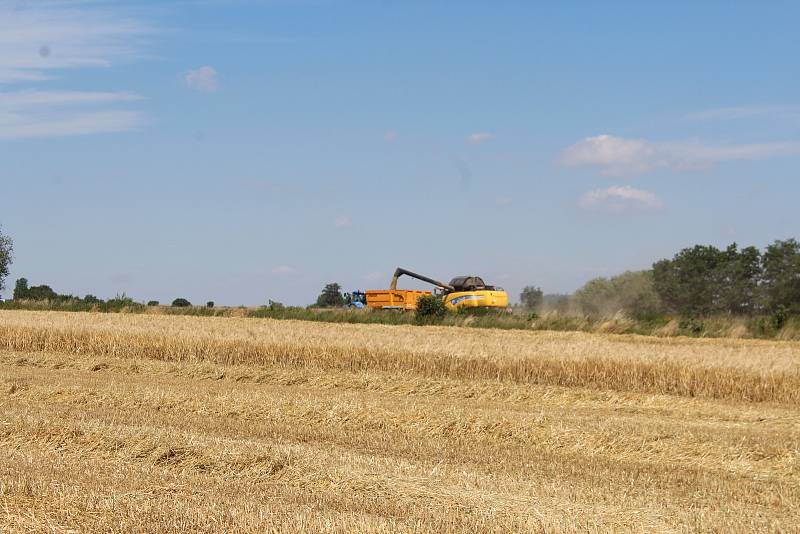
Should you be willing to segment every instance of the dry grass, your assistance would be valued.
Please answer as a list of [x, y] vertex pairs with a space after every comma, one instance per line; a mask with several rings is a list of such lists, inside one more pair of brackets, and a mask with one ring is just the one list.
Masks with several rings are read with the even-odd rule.
[[646, 532], [794, 532], [800, 522], [800, 344], [789, 342], [669, 339], [611, 335], [351, 325], [244, 319], [21, 312], [1, 312], [0, 317], [0, 531], [209, 531], [343, 531], [423, 532], [431, 531]]

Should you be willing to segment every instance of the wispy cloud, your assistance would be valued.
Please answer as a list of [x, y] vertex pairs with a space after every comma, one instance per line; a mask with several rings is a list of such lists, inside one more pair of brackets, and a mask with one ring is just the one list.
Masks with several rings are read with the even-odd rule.
[[218, 72], [212, 66], [202, 66], [197, 69], [188, 71], [184, 77], [185, 84], [192, 89], [203, 92], [216, 92], [219, 88]]
[[334, 221], [334, 226], [337, 228], [347, 228], [351, 227], [353, 223], [351, 217], [344, 215], [337, 217]]
[[142, 100], [141, 96], [128, 92], [90, 92], [68, 91], [44, 91], [31, 89], [12, 92], [0, 92], [0, 111], [21, 110], [46, 106], [86, 105], [91, 104], [104, 104]]
[[656, 143], [641, 139], [633, 139], [617, 137], [606, 134], [587, 138], [563, 150], [558, 158], [559, 164], [569, 167], [596, 167], [603, 175], [620, 176], [644, 173], [658, 169], [666, 169], [680, 171], [703, 169], [725, 161], [762, 159], [778, 156], [800, 154], [800, 141], [729, 145], [713, 145], [691, 142], [666, 142]]
[[49, 80], [65, 76], [70, 71], [89, 68], [108, 67], [117, 62], [137, 57], [142, 47], [141, 39], [152, 30], [145, 25], [121, 14], [120, 10], [96, 3], [64, 0], [57, 2], [0, 3], [0, 85], [22, 87], [16, 90], [0, 92], [0, 139], [11, 139], [60, 136], [126, 131], [137, 127], [144, 122], [143, 116], [137, 111], [114, 109], [117, 105], [142, 100], [138, 95], [125, 91], [110, 92], [92, 91], [51, 91], [30, 87], [31, 83], [44, 84]]
[[387, 142], [391, 143], [395, 141], [396, 141], [397, 137], [397, 132], [392, 130], [391, 130], [384, 132], [384, 140]]
[[654, 193], [627, 186], [613, 186], [608, 188], [590, 191], [584, 194], [578, 201], [578, 207], [584, 211], [602, 213], [620, 214], [625, 213], [650, 213], [659, 211], [663, 209], [663, 203]]
[[51, 112], [35, 115], [12, 115], [0, 113], [0, 139], [17, 139], [51, 137], [120, 132], [137, 128], [144, 123], [142, 115], [138, 112], [119, 110], [95, 111], [76, 114], [55, 115]]
[[513, 198], [508, 196], [499, 196], [495, 198], [495, 205], [501, 207], [510, 206], [513, 202]]
[[467, 142], [471, 144], [480, 144], [495, 138], [495, 135], [487, 132], [478, 132], [470, 134], [467, 138]]
[[295, 269], [287, 265], [280, 265], [271, 269], [272, 274], [281, 275], [286, 275], [295, 273], [296, 271]]
[[64, 70], [92, 67], [107, 67], [120, 60], [136, 57], [140, 54], [142, 39], [153, 30], [138, 21], [124, 15], [118, 10], [92, 3], [72, 1], [50, 2], [0, 2], [0, 83], [11, 83], [47, 80], [59, 76]]

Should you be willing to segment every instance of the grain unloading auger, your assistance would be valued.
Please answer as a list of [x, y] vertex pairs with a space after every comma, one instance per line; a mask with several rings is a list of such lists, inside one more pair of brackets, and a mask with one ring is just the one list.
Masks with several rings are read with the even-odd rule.
[[397, 290], [398, 279], [405, 275], [433, 285], [443, 297], [445, 305], [450, 309], [467, 308], [485, 308], [504, 309], [508, 307], [509, 300], [508, 295], [502, 288], [488, 285], [479, 276], [462, 276], [454, 278], [447, 284], [399, 267], [394, 272], [389, 290], [367, 290], [367, 305], [372, 308], [383, 309], [400, 309], [411, 310], [416, 309], [416, 301], [420, 296], [432, 294], [428, 291], [408, 290]]

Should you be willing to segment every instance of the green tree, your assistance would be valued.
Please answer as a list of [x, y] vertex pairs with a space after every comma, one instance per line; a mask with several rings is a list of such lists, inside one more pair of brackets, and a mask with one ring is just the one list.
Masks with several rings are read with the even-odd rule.
[[184, 298], [176, 298], [172, 303], [173, 308], [174, 307], [190, 307], [191, 305], [190, 301]]
[[663, 313], [663, 305], [654, 286], [652, 270], [644, 271], [629, 271], [611, 279], [612, 289], [616, 295], [619, 308], [630, 316], [639, 319], [653, 318]]
[[758, 308], [758, 302], [759, 284], [762, 272], [760, 251], [754, 247], [747, 247], [738, 251], [735, 242], [721, 253], [721, 260], [715, 280], [717, 287], [717, 300], [714, 311], [739, 315], [752, 315]]
[[761, 255], [755, 247], [749, 247], [739, 250], [735, 242], [722, 251], [712, 246], [697, 245], [680, 251], [672, 260], [663, 260], [654, 264], [653, 271], [655, 288], [661, 299], [670, 310], [688, 316], [702, 316], [717, 313], [742, 314], [752, 314], [758, 310], [759, 283], [762, 276], [762, 266]]
[[2, 233], [2, 228], [0, 228], [0, 292], [5, 288], [5, 279], [8, 275], [10, 270], [10, 266], [13, 260], [13, 243], [10, 237]]
[[716, 310], [719, 290], [718, 277], [718, 268], [723, 261], [722, 253], [716, 248], [712, 246], [696, 245], [695, 247], [683, 249], [671, 260], [661, 260], [653, 265], [654, 286], [661, 299], [670, 310], [687, 316], [708, 315]]
[[27, 298], [29, 289], [28, 284], [28, 279], [24, 278], [19, 278], [16, 282], [13, 297], [14, 300], [22, 300]]
[[585, 315], [605, 315], [614, 313], [620, 310], [620, 304], [614, 291], [613, 283], [607, 278], [599, 277], [588, 281], [588, 282], [574, 293], [573, 300]]
[[316, 305], [320, 307], [339, 307], [344, 306], [345, 300], [341, 292], [341, 286], [337, 283], [332, 283], [326, 284], [317, 300]]
[[25, 298], [31, 300], [44, 301], [46, 300], [51, 301], [60, 300], [61, 297], [48, 285], [41, 285], [39, 286], [32, 286], [27, 290]]
[[620, 311], [624, 312], [632, 317], [641, 319], [654, 317], [662, 313], [663, 307], [660, 299], [654, 287], [652, 271], [629, 271], [611, 278], [600, 277], [591, 280], [574, 293], [573, 300], [583, 313], [589, 315], [610, 315]]
[[783, 241], [776, 241], [767, 247], [762, 258], [762, 282], [761, 286], [765, 308], [774, 313], [781, 309], [786, 310], [791, 313], [800, 313], [800, 244], [794, 238]]
[[538, 310], [542, 305], [544, 296], [542, 291], [539, 287], [527, 286], [523, 288], [523, 289], [520, 295], [520, 301], [523, 307], [530, 310]]

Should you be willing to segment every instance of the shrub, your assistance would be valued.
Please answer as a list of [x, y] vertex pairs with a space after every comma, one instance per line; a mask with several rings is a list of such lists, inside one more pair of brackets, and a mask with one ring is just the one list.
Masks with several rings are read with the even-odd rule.
[[174, 307], [189, 307], [192, 305], [191, 304], [187, 299], [183, 298], [177, 298], [170, 304]]
[[26, 299], [43, 301], [45, 300], [54, 301], [59, 299], [59, 295], [48, 285], [41, 285], [39, 286], [34, 286], [29, 288], [25, 296]]
[[268, 302], [267, 308], [272, 311], [281, 310], [285, 309], [285, 308], [284, 304], [280, 302], [274, 301], [270, 299]]
[[611, 316], [621, 311], [635, 319], [648, 319], [656, 317], [661, 314], [662, 308], [660, 299], [653, 286], [653, 276], [651, 271], [643, 271], [633, 272], [629, 271], [611, 278], [596, 278], [589, 281], [575, 293], [574, 300], [576, 304], [584, 314], [596, 317]]
[[439, 321], [445, 317], [447, 313], [447, 308], [442, 298], [434, 295], [422, 295], [417, 301], [417, 308], [415, 314], [415, 320], [419, 323], [429, 323]]
[[206, 305], [207, 308], [214, 308], [215, 304], [213, 301], [208, 301]]
[[151, 300], [147, 302], [147, 306], [159, 306], [159, 301], [155, 300]]
[[345, 303], [345, 299], [341, 292], [341, 286], [337, 283], [329, 283], [323, 288], [322, 292], [318, 298], [316, 304], [319, 307], [342, 307]]
[[135, 304], [132, 298], [128, 296], [124, 292], [121, 294], [116, 294], [114, 298], [109, 300], [107, 304], [114, 306], [123, 306]]
[[103, 311], [121, 311], [125, 310], [130, 311], [137, 306], [131, 297], [128, 297], [124, 292], [121, 294], [117, 294], [113, 299], [109, 299], [104, 306], [105, 310]]
[[83, 299], [84, 303], [89, 304], [97, 304], [102, 303], [102, 300], [95, 296], [91, 294], [87, 294]]
[[789, 313], [787, 312], [789, 311], [787, 307], [783, 305], [778, 305], [772, 314], [771, 318], [772, 324], [775, 330], [779, 330], [783, 328], [787, 321]]
[[520, 295], [520, 301], [523, 307], [530, 310], [538, 310], [542, 305], [544, 297], [542, 290], [540, 288], [531, 286], [525, 286]]
[[705, 330], [705, 326], [703, 322], [693, 317], [685, 317], [680, 320], [679, 325], [679, 330], [682, 334], [692, 336], [699, 336], [703, 334]]
[[20, 278], [16, 281], [15, 288], [13, 294], [13, 300], [20, 300], [27, 299], [29, 289], [28, 280], [24, 278]]

